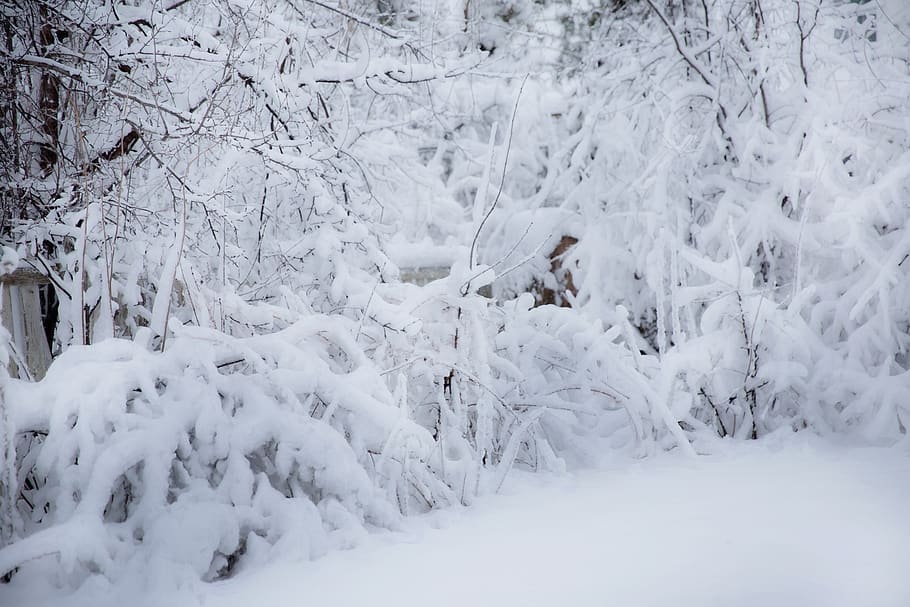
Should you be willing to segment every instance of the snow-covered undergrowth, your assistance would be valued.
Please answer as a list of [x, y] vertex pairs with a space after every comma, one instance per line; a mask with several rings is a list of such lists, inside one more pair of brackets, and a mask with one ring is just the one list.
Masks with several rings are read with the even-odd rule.
[[[502, 281], [504, 295], [527, 288], [533, 275], [549, 268], [553, 237], [564, 233], [579, 240], [561, 262], [571, 268], [577, 292], [570, 301], [583, 316], [617, 326], [628, 318], [647, 341], [642, 350], [659, 355], [658, 392], [685, 429], [704, 428], [717, 435], [754, 438], [787, 426], [823, 432], [858, 432], [869, 438], [898, 438], [905, 433], [910, 413], [902, 396], [910, 385], [910, 273], [910, 205], [910, 133], [905, 126], [910, 110], [910, 14], [904, 2], [826, 3], [765, 0], [745, 2], [639, 2], [611, 12], [593, 13], [586, 24], [568, 20], [562, 27], [582, 39], [567, 47], [559, 79], [529, 81], [515, 126], [510, 176], [490, 224], [491, 241], [481, 260], [504, 272], [525, 254], [531, 261]], [[523, 16], [537, 32], [548, 9], [527, 6]]]
[[[73, 348], [59, 358], [41, 384], [13, 383], [7, 387], [8, 419], [19, 441], [32, 441], [16, 471], [23, 485], [16, 524], [26, 538], [0, 553], [4, 572], [38, 557], [59, 558], [61, 580], [95, 571], [116, 578], [125, 568], [137, 571], [162, 563], [192, 577], [209, 579], [229, 573], [241, 554], [258, 554], [288, 546], [305, 555], [318, 555], [367, 522], [387, 526], [395, 516], [364, 468], [371, 454], [390, 460], [426, 459], [432, 441], [427, 433], [396, 414], [375, 375], [355, 362], [362, 354], [320, 337], [332, 333], [332, 320], [317, 317], [265, 339], [232, 340], [220, 334], [179, 337], [165, 354], [156, 354], [133, 342], [111, 340], [88, 348]], [[400, 440], [387, 444], [391, 430], [397, 426]]]
[[357, 323], [343, 318], [309, 314], [277, 333], [238, 339], [213, 330], [178, 328], [164, 352], [152, 352], [141, 341], [110, 340], [87, 347], [72, 347], [59, 357], [41, 382], [8, 381], [5, 388], [5, 438], [15, 441], [14, 457], [4, 462], [4, 486], [16, 487], [14, 511], [9, 512], [13, 543], [0, 550], [2, 572], [53, 565], [55, 584], [77, 584], [93, 573], [114, 580], [129, 575], [179, 575], [181, 579], [218, 579], [246, 563], [289, 553], [307, 558], [353, 543], [368, 527], [395, 527], [401, 514], [472, 501], [476, 495], [499, 488], [513, 464], [537, 470], [561, 470], [567, 461], [592, 461], [596, 437], [633, 448], [667, 433], [668, 412], [649, 409], [648, 377], [636, 368], [617, 330], [605, 335], [566, 310], [513, 305], [514, 310], [496, 310], [503, 325], [494, 331], [482, 321], [489, 300], [445, 289], [452, 279], [411, 290], [422, 299], [415, 307], [405, 361], [366, 355], [356, 339]]

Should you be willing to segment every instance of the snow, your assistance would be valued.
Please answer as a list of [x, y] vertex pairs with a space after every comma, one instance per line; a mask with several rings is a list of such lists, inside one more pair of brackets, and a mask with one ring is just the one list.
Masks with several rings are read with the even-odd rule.
[[[45, 11], [38, 1], [6, 13], [12, 117], [0, 130], [12, 153], [0, 158], [0, 291], [21, 259], [31, 259], [50, 284], [27, 303], [11, 298], [0, 333], [0, 582], [0, 605], [483, 604], [910, 605], [906, 523], [908, 456], [899, 448], [835, 446], [822, 440], [908, 443], [910, 364], [910, 12], [907, 0], [813, 2], [762, 0], [760, 10], [728, 11], [729, 2], [706, 2], [696, 21], [677, 1], [613, 2], [542, 0], [364, 2], [236, 0], [114, 3], [90, 0]], [[35, 343], [55, 359], [43, 379], [20, 364]], [[534, 294], [551, 291], [568, 307], [534, 306]], [[20, 330], [27, 311], [37, 330]]]
[[94, 580], [74, 596], [41, 597], [39, 582], [18, 580], [0, 591], [0, 605], [70, 607], [131, 604], [216, 607], [283, 606], [504, 606], [569, 605], [575, 607], [672, 605], [677, 606], [904, 606], [910, 603], [910, 522], [905, 515], [910, 498], [910, 456], [897, 448], [850, 447], [808, 438], [745, 444], [725, 441], [719, 453], [691, 459], [672, 452], [643, 460], [615, 459], [571, 476], [513, 474], [500, 495], [481, 498], [472, 508], [439, 511], [407, 520], [404, 530], [371, 534], [352, 550], [336, 551], [312, 563], [287, 560], [244, 572], [226, 582], [151, 589], [123, 584], [111, 589]]

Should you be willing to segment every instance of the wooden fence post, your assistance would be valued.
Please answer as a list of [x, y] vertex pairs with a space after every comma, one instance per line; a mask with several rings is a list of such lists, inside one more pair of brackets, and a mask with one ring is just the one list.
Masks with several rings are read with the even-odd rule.
[[12, 350], [9, 365], [10, 376], [26, 379], [39, 380], [43, 378], [51, 362], [52, 358], [44, 324], [41, 301], [41, 290], [49, 288], [48, 278], [31, 268], [19, 267], [11, 273], [0, 275], [0, 291], [2, 291], [2, 325], [10, 332]]

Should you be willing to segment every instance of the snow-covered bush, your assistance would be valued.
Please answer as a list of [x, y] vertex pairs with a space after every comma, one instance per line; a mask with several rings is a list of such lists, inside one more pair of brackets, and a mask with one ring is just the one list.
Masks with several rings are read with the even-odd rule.
[[[3, 60], [18, 85], [9, 112], [23, 119], [2, 124], [21, 161], [3, 183], [27, 204], [11, 213], [4, 205], [3, 235], [48, 272], [61, 302], [56, 334], [58, 359], [44, 382], [33, 384], [3, 378], [3, 545], [0, 566], [5, 576], [37, 559], [36, 568], [58, 561], [57, 583], [74, 584], [94, 573], [115, 579], [170, 560], [184, 564], [183, 575], [209, 579], [230, 573], [242, 557], [289, 548], [311, 557], [370, 525], [393, 525], [398, 512], [453, 501], [454, 492], [431, 465], [432, 435], [411, 420], [407, 403], [388, 390], [382, 364], [413, 348], [413, 319], [377, 294], [382, 283], [396, 281], [397, 269], [382, 251], [383, 221], [392, 224], [411, 207], [395, 197], [396, 172], [422, 168], [418, 153], [386, 154], [400, 149], [422, 84], [458, 75], [473, 60], [469, 53], [449, 66], [442, 55], [426, 58], [413, 32], [395, 30], [329, 4], [261, 3], [61, 3], [10, 9], [10, 47]], [[183, 526], [199, 529], [175, 542]]]
[[[678, 120], [680, 104], [666, 114], [687, 146], [654, 192], [674, 221], [657, 239], [662, 260], [659, 279], [668, 295], [659, 305], [657, 316], [673, 346], [685, 350], [688, 339], [707, 337], [715, 372], [712, 386], [688, 386], [702, 395], [698, 405], [727, 403], [730, 415], [741, 414], [751, 436], [785, 425], [809, 425], [821, 431], [853, 429], [880, 438], [903, 434], [907, 412], [895, 404], [894, 389], [906, 381], [907, 280], [902, 261], [908, 252], [907, 219], [910, 175], [907, 171], [907, 132], [894, 129], [890, 121], [909, 112], [908, 43], [899, 23], [878, 18], [874, 36], [867, 29], [874, 13], [899, 8], [852, 4], [821, 6], [811, 3], [755, 2], [753, 14], [740, 23], [723, 14], [709, 15], [709, 31], [721, 39], [690, 40], [677, 54], [688, 76], [688, 92], [675, 92], [676, 103], [696, 104], [706, 96], [713, 106], [701, 128], [714, 137], [698, 139], [698, 131]], [[666, 25], [681, 36], [682, 20]]]
[[501, 309], [476, 294], [463, 295], [459, 275], [417, 288], [397, 306], [412, 312], [388, 344], [396, 350], [367, 354], [357, 340], [362, 328], [353, 319], [307, 313], [281, 331], [238, 339], [216, 330], [177, 326], [164, 352], [149, 351], [147, 329], [135, 341], [109, 340], [90, 346], [74, 346], [59, 356], [42, 382], [8, 381], [5, 386], [5, 435], [20, 447], [5, 462], [4, 488], [12, 485], [15, 507], [4, 516], [14, 542], [0, 550], [0, 571], [56, 564], [56, 584], [77, 584], [94, 572], [113, 580], [129, 576], [168, 576], [175, 566], [183, 580], [213, 579], [230, 574], [239, 566], [285, 552], [312, 558], [331, 547], [349, 545], [368, 526], [394, 526], [400, 514], [471, 501], [476, 494], [498, 488], [513, 465], [550, 470], [564, 469], [566, 461], [592, 461], [596, 444], [648, 449], [671, 419], [648, 389], [649, 361], [632, 359], [620, 330], [606, 332], [565, 309], [531, 307], [526, 296]]
[[[390, 405], [384, 386], [349, 339], [349, 329], [341, 321], [314, 315], [270, 336], [234, 340], [219, 332], [194, 330], [176, 337], [166, 353], [152, 353], [141, 343], [113, 339], [90, 347], [73, 347], [60, 356], [42, 383], [11, 382], [6, 386], [7, 418], [18, 439], [35, 442], [16, 462], [19, 493], [14, 523], [22, 540], [0, 552], [3, 572], [49, 554], [60, 560], [60, 583], [96, 571], [114, 579], [132, 567], [134, 574], [168, 561], [183, 566], [192, 577], [212, 578], [230, 573], [241, 555], [285, 549], [306, 556], [318, 555], [331, 545], [344, 544], [366, 524], [390, 525], [398, 512], [378, 491], [366, 468], [372, 457], [402, 461], [425, 459], [432, 443], [430, 436]], [[388, 440], [393, 427], [398, 439]]]
[[[909, 113], [908, 14], [899, 3], [834, 3], [757, 1], [701, 3], [652, 1], [618, 4], [592, 17], [593, 34], [574, 70], [555, 83], [542, 76], [526, 87], [541, 87], [518, 116], [518, 141], [508, 169], [518, 176], [507, 184], [481, 249], [483, 262], [493, 264], [507, 251], [535, 250], [521, 239], [534, 235], [535, 224], [560, 226], [578, 240], [571, 253], [576, 308], [610, 326], [622, 324], [621, 304], [642, 337], [635, 346], [659, 356], [659, 382], [665, 401], [693, 439], [701, 433], [754, 437], [781, 427], [857, 432], [881, 438], [903, 435], [907, 414], [896, 396], [907, 382], [907, 197], [910, 192], [906, 130], [899, 126]], [[564, 20], [564, 49], [577, 49], [578, 21]], [[540, 255], [530, 255], [524, 270], [532, 274], [546, 267]], [[547, 95], [561, 103], [542, 104]], [[506, 278], [503, 292], [514, 288]]]

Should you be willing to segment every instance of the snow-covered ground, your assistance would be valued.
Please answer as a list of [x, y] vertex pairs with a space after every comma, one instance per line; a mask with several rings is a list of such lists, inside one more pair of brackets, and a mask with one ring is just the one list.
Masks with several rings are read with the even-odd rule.
[[51, 599], [43, 589], [15, 583], [0, 592], [0, 605], [11, 606], [42, 605], [128, 605], [231, 607], [278, 606], [358, 607], [365, 606], [619, 606], [820, 606], [910, 606], [910, 457], [899, 449], [844, 447], [803, 438], [783, 444], [732, 445], [727, 453], [690, 460], [670, 453], [642, 461], [613, 461], [593, 470], [565, 477], [517, 476], [498, 495], [483, 498], [474, 507], [413, 518], [403, 532], [374, 534], [354, 549], [333, 553], [315, 562], [280, 562], [221, 583], [178, 589], [120, 588]]

